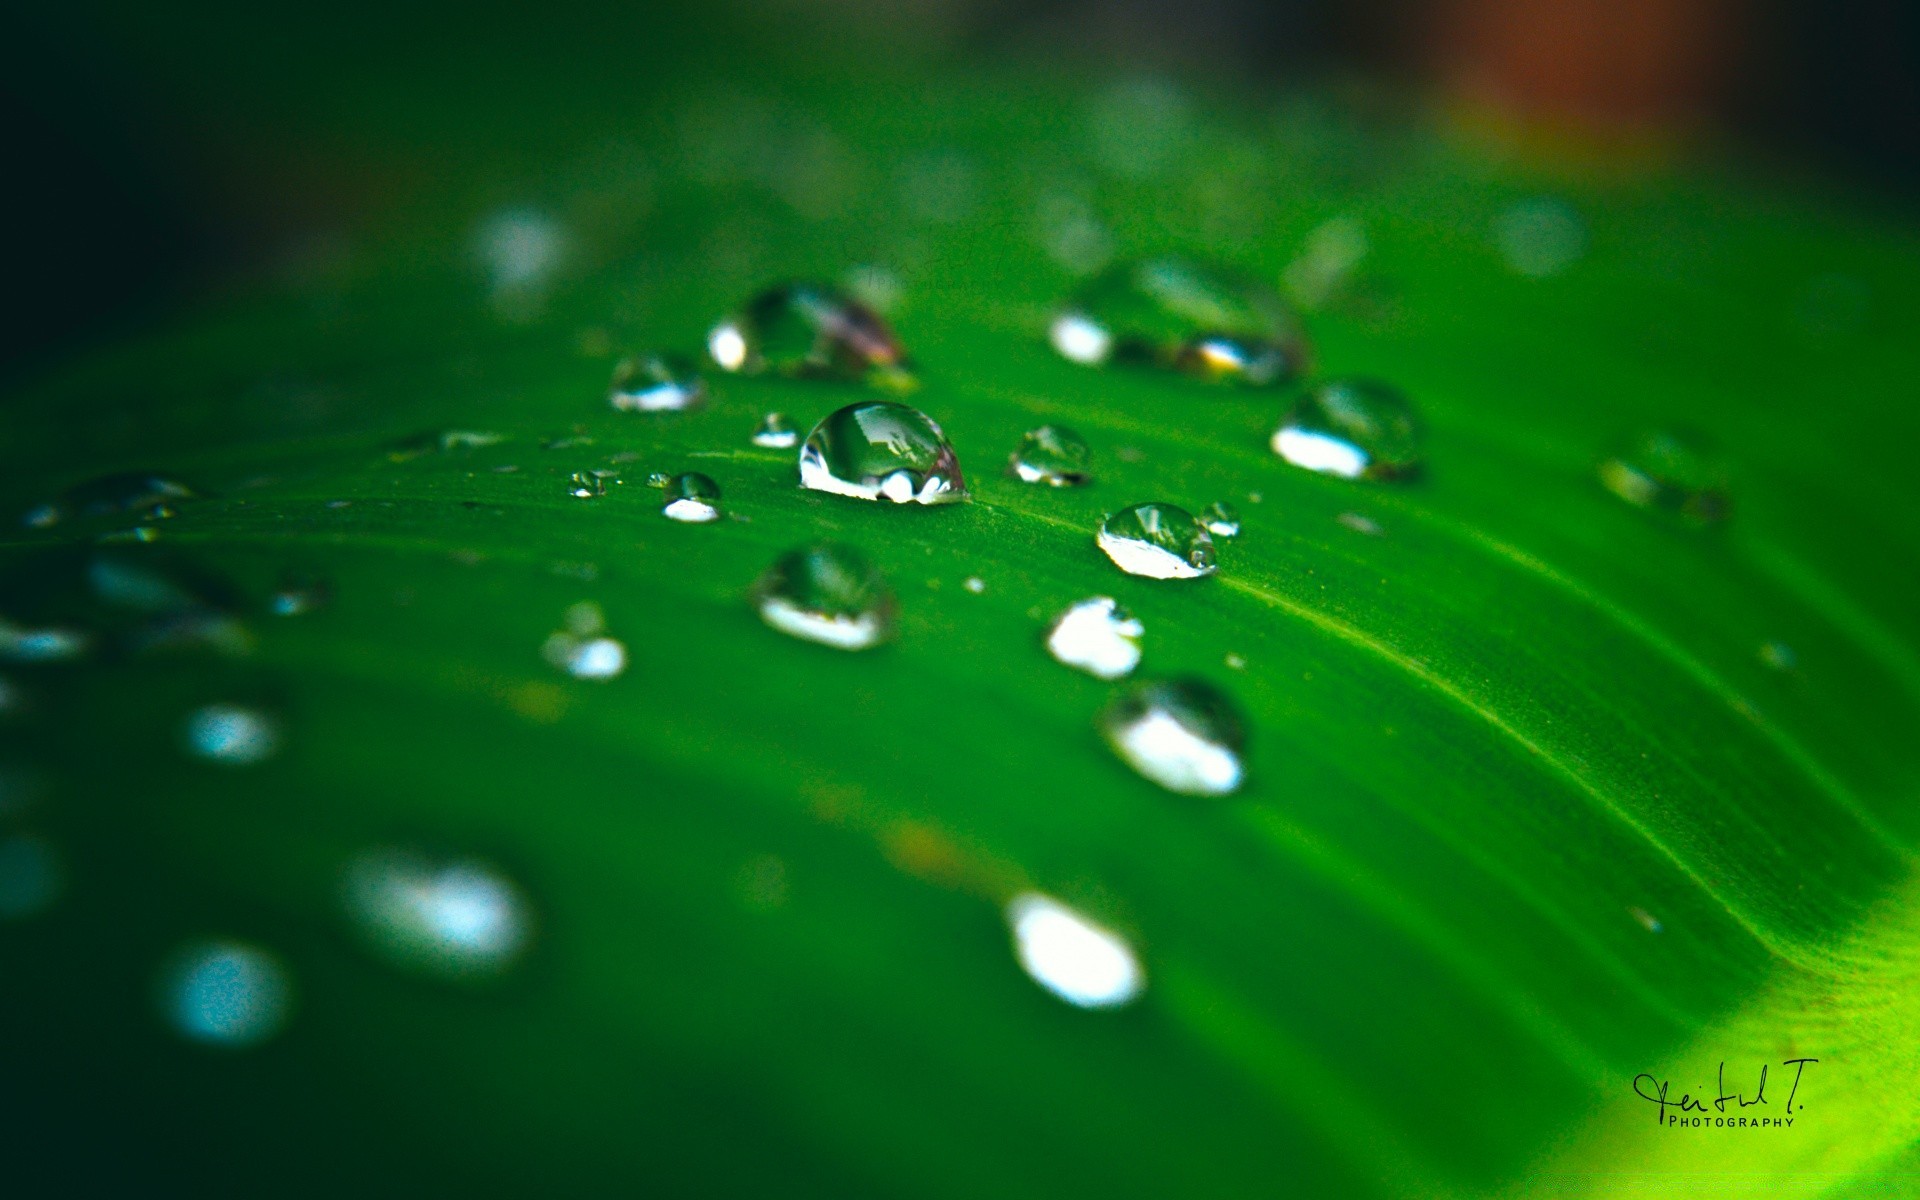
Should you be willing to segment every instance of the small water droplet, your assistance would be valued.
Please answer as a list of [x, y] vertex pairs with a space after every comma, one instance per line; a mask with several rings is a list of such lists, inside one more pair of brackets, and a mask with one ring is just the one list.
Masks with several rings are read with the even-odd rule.
[[1043, 425], [1026, 433], [1010, 459], [1009, 472], [1022, 482], [1061, 487], [1084, 485], [1090, 481], [1091, 449], [1075, 431], [1063, 426]]
[[193, 944], [177, 953], [162, 974], [161, 1001], [164, 1014], [176, 1031], [191, 1040], [235, 1048], [258, 1044], [279, 1031], [290, 1013], [292, 990], [289, 975], [277, 957], [265, 950], [242, 942], [220, 940]]
[[1419, 469], [1423, 432], [1408, 400], [1397, 388], [1374, 380], [1349, 378], [1324, 381], [1301, 394], [1272, 438], [1272, 449], [1287, 462], [1312, 471], [1352, 479], [1386, 479], [1410, 476]]
[[1194, 795], [1226, 795], [1238, 789], [1243, 778], [1244, 723], [1229, 697], [1202, 681], [1191, 678], [1137, 683], [1124, 687], [1100, 717], [1100, 729], [1117, 754], [1144, 777], [1171, 791]]
[[799, 433], [780, 412], [770, 412], [763, 417], [752, 436], [752, 444], [771, 449], [790, 449], [799, 443]]
[[1246, 666], [1246, 661], [1244, 657], [1238, 654], [1232, 653], [1227, 653], [1224, 659], [1225, 666], [1234, 670], [1244, 670]]
[[342, 877], [346, 910], [364, 936], [381, 952], [402, 965], [452, 977], [494, 974], [513, 964], [524, 951], [532, 935], [530, 906], [519, 888], [497, 868], [478, 860], [440, 858], [392, 846], [364, 851], [349, 862]]
[[1155, 579], [1197, 578], [1213, 574], [1217, 568], [1211, 535], [1189, 512], [1176, 506], [1163, 503], [1142, 503], [1122, 510], [1105, 518], [1095, 539], [1098, 546], [1116, 566], [1128, 574]]
[[1759, 656], [1762, 663], [1772, 669], [1783, 672], [1791, 672], [1797, 668], [1797, 655], [1789, 645], [1776, 640], [1765, 642], [1759, 649]]
[[902, 345], [884, 319], [840, 288], [820, 283], [793, 283], [768, 289], [751, 299], [740, 312], [722, 321], [709, 333], [708, 348], [712, 360], [729, 372], [864, 380], [891, 386], [910, 387], [912, 382]]
[[1496, 247], [1509, 268], [1517, 274], [1533, 278], [1543, 278], [1563, 272], [1584, 254], [1587, 241], [1586, 228], [1578, 213], [1566, 202], [1549, 197], [1538, 197], [1515, 202], [1502, 211], [1493, 224], [1493, 239]]
[[567, 489], [570, 496], [581, 499], [596, 499], [604, 496], [606, 489], [605, 480], [591, 472], [575, 472], [569, 478]]
[[564, 628], [549, 635], [542, 647], [543, 657], [553, 666], [579, 679], [603, 681], [620, 676], [627, 664], [627, 650], [622, 642], [604, 635], [606, 626], [600, 606], [591, 601], [583, 601], [568, 607], [563, 620]]
[[53, 904], [60, 894], [64, 880], [64, 872], [58, 855], [47, 840], [37, 835], [24, 833], [0, 837], [0, 919], [13, 920], [24, 919], [38, 914]]
[[699, 406], [706, 400], [706, 385], [688, 363], [676, 356], [664, 353], [625, 358], [615, 367], [609, 392], [609, 404], [618, 411], [651, 413], [687, 411]]
[[195, 756], [226, 765], [241, 766], [261, 763], [277, 752], [281, 739], [278, 723], [261, 712], [235, 704], [212, 704], [190, 713], [183, 728], [186, 748]]
[[1119, 678], [1131, 672], [1141, 660], [1140, 640], [1144, 634], [1144, 626], [1112, 598], [1100, 596], [1076, 602], [1057, 618], [1047, 635], [1046, 646], [1052, 657], [1063, 664], [1107, 680]]
[[1050, 327], [1050, 341], [1061, 355], [1079, 364], [1144, 364], [1212, 381], [1267, 385], [1295, 378], [1307, 368], [1309, 346], [1291, 309], [1271, 287], [1228, 271], [1172, 257], [1119, 265], [1095, 279], [1068, 301]]
[[720, 516], [718, 504], [721, 495], [719, 485], [710, 477], [694, 471], [674, 476], [666, 485], [663, 514], [672, 520], [689, 523], [706, 523], [718, 520]]
[[1729, 511], [1728, 470], [1716, 447], [1706, 435], [1690, 429], [1664, 429], [1648, 432], [1626, 444], [1617, 454], [1602, 462], [1598, 469], [1600, 481], [1612, 493], [1637, 507], [1671, 513], [1694, 525], [1709, 525], [1724, 520]]
[[1344, 527], [1361, 534], [1378, 537], [1385, 534], [1384, 528], [1372, 519], [1364, 515], [1350, 511], [1337, 514], [1335, 520]]
[[845, 406], [823, 419], [807, 437], [798, 457], [801, 487], [864, 500], [886, 500], [896, 503], [947, 504], [969, 499], [958, 460], [938, 424], [919, 410], [892, 402], [866, 402]]
[[878, 645], [892, 636], [895, 606], [893, 594], [882, 575], [858, 551], [837, 544], [822, 544], [785, 554], [764, 573], [753, 589], [753, 600], [762, 619], [773, 628], [792, 636], [845, 650], [859, 650]]
[[983, 594], [986, 589], [985, 581], [977, 576], [969, 576], [963, 582], [963, 588], [970, 593], [976, 595]]
[[1080, 1008], [1099, 1009], [1119, 1007], [1136, 999], [1145, 987], [1145, 974], [1132, 948], [1124, 938], [1057, 900], [1035, 891], [1018, 894], [1007, 904], [1006, 915], [1020, 965], [1033, 980], [1061, 1000]]
[[1209, 532], [1215, 536], [1229, 539], [1237, 537], [1241, 531], [1241, 523], [1238, 511], [1232, 504], [1224, 501], [1217, 501], [1208, 505], [1201, 513], [1199, 519]]

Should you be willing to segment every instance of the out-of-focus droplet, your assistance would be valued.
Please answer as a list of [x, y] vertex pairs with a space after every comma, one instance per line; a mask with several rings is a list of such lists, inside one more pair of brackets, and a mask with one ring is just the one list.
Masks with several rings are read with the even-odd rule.
[[753, 444], [764, 448], [775, 449], [790, 449], [799, 443], [799, 433], [780, 412], [770, 412], [764, 416], [752, 435]]
[[1364, 225], [1355, 217], [1337, 217], [1318, 226], [1308, 235], [1301, 253], [1284, 271], [1283, 278], [1292, 296], [1309, 309], [1324, 308], [1351, 290], [1357, 272], [1368, 251], [1368, 243]]
[[706, 385], [689, 364], [676, 356], [663, 353], [624, 358], [615, 368], [609, 392], [609, 404], [618, 411], [655, 413], [688, 411], [703, 404], [707, 395]]
[[20, 625], [0, 616], [0, 660], [23, 663], [66, 661], [78, 658], [86, 654], [93, 644], [92, 636], [84, 630], [60, 627], [32, 627]]
[[1272, 438], [1272, 450], [1289, 463], [1312, 471], [1352, 479], [1394, 479], [1413, 475], [1421, 465], [1423, 431], [1409, 401], [1398, 389], [1375, 380], [1347, 378], [1324, 381], [1310, 388], [1297, 399]]
[[1016, 955], [1024, 971], [1051, 994], [1076, 1007], [1092, 1009], [1116, 1008], [1135, 1000], [1145, 988], [1145, 974], [1131, 946], [1124, 938], [1057, 900], [1041, 893], [1027, 892], [1015, 896], [1006, 907], [1006, 918], [1012, 933]]
[[1111, 597], [1098, 596], [1077, 602], [1057, 618], [1047, 635], [1046, 646], [1052, 657], [1063, 664], [1107, 680], [1119, 678], [1131, 672], [1138, 664], [1142, 655], [1140, 640], [1144, 635], [1144, 626]]
[[963, 579], [962, 587], [971, 594], [977, 595], [984, 594], [986, 587], [985, 581], [980, 576], [970, 576]]
[[1728, 468], [1714, 443], [1703, 433], [1681, 427], [1650, 431], [1625, 443], [1617, 453], [1602, 462], [1598, 469], [1600, 482], [1611, 492], [1634, 506], [1674, 515], [1693, 525], [1712, 525], [1724, 520], [1729, 513]]
[[1009, 472], [1023, 482], [1059, 487], [1080, 486], [1090, 481], [1091, 450], [1085, 441], [1070, 428], [1049, 424], [1030, 430], [1023, 437], [1010, 459]]
[[843, 407], [823, 419], [809, 435], [799, 454], [800, 481], [803, 488], [860, 499], [933, 505], [966, 501], [968, 494], [957, 458], [938, 424], [917, 409], [891, 402], [864, 402]]
[[164, 519], [174, 516], [182, 505], [200, 498], [201, 493], [180, 480], [153, 471], [130, 471], [108, 474], [90, 479], [66, 489], [57, 500], [38, 505], [24, 514], [23, 523], [32, 528], [48, 528], [70, 517], [87, 518], [133, 516], [149, 519]]
[[1223, 501], [1215, 501], [1201, 511], [1199, 520], [1213, 536], [1230, 539], [1239, 536], [1241, 529], [1241, 520], [1237, 509], [1230, 503]]
[[326, 607], [331, 601], [331, 586], [323, 580], [297, 575], [283, 576], [269, 600], [269, 611], [276, 616], [291, 616], [308, 614]]
[[1355, 532], [1370, 536], [1379, 537], [1385, 535], [1385, 530], [1380, 524], [1363, 514], [1347, 511], [1336, 515], [1335, 520], [1343, 526]]
[[1629, 915], [1649, 932], [1657, 934], [1663, 932], [1664, 927], [1662, 922], [1650, 912], [1638, 906], [1630, 906], [1627, 910]]
[[441, 858], [397, 847], [381, 847], [358, 854], [348, 863], [343, 878], [343, 895], [350, 919], [376, 949], [401, 965], [444, 976], [464, 977], [497, 974], [522, 956], [532, 936], [531, 908], [520, 888], [496, 867], [479, 860]]
[[1797, 655], [1790, 646], [1781, 641], [1773, 640], [1765, 643], [1760, 647], [1759, 656], [1762, 663], [1771, 669], [1782, 672], [1793, 672], [1797, 667]]
[[663, 514], [671, 520], [688, 523], [708, 523], [719, 519], [720, 486], [711, 478], [696, 471], [675, 475], [666, 486]]
[[1534, 278], [1542, 278], [1562, 273], [1585, 253], [1587, 242], [1586, 228], [1578, 213], [1564, 201], [1548, 197], [1538, 197], [1515, 202], [1502, 211], [1494, 222], [1492, 234], [1495, 246], [1508, 267], [1517, 274]]
[[277, 752], [281, 743], [280, 727], [276, 720], [257, 710], [234, 704], [213, 704], [194, 711], [186, 720], [183, 731], [185, 746], [194, 756], [225, 765], [238, 766], [252, 765], [265, 761]]
[[162, 972], [160, 996], [163, 1014], [178, 1034], [192, 1041], [232, 1048], [243, 1048], [266, 1040], [282, 1029], [290, 1012], [292, 993], [290, 977], [278, 958], [268, 951], [246, 943], [222, 940], [192, 944], [182, 949]]
[[864, 380], [888, 386], [907, 387], [913, 385], [903, 347], [884, 319], [838, 287], [820, 283], [792, 283], [768, 289], [751, 299], [740, 312], [720, 322], [708, 336], [708, 351], [715, 363], [729, 372]]
[[1269, 286], [1226, 270], [1171, 257], [1118, 265], [1092, 281], [1066, 302], [1050, 327], [1050, 342], [1064, 358], [1087, 365], [1109, 363], [1147, 365], [1213, 381], [1269, 386], [1295, 378], [1306, 370], [1310, 353], [1306, 337], [1289, 305]]
[[1096, 543], [1115, 565], [1128, 574], [1155, 579], [1196, 578], [1213, 574], [1217, 569], [1212, 536], [1189, 512], [1176, 506], [1163, 503], [1145, 503], [1132, 506], [1105, 518], [1097, 534]]
[[884, 578], [858, 551], [837, 544], [822, 544], [785, 554], [764, 573], [753, 590], [753, 600], [762, 619], [772, 628], [795, 637], [844, 650], [858, 650], [876, 646], [893, 636], [895, 598]]
[[606, 481], [595, 472], [575, 472], [570, 476], [567, 487], [568, 494], [574, 498], [591, 500], [603, 497], [606, 491]]
[[546, 290], [566, 258], [571, 240], [564, 226], [551, 215], [529, 208], [511, 208], [494, 213], [484, 220], [475, 232], [474, 246], [487, 277], [491, 298], [501, 315], [525, 320], [538, 314]]
[[583, 601], [570, 607], [565, 615], [564, 628], [549, 635], [542, 647], [542, 655], [551, 665], [579, 679], [603, 681], [618, 677], [627, 666], [627, 650], [622, 642], [605, 634], [605, 619], [598, 605], [590, 601]]
[[64, 874], [59, 855], [45, 838], [29, 833], [0, 836], [0, 920], [20, 920], [39, 914], [56, 901], [64, 884]]
[[1225, 795], [1237, 790], [1243, 780], [1244, 722], [1228, 696], [1202, 681], [1190, 678], [1136, 683], [1123, 688], [1100, 717], [1100, 730], [1118, 755], [1145, 778], [1173, 792], [1195, 795]]

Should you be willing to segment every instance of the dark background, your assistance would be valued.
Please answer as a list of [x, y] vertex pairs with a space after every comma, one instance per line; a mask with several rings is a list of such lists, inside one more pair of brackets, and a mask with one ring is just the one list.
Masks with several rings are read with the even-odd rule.
[[[857, 0], [550, 6], [539, 10], [498, 3], [383, 5], [351, 0], [311, 11], [245, 4], [9, 6], [0, 11], [0, 133], [7, 149], [11, 319], [0, 324], [0, 382], [152, 316], [189, 291], [243, 268], [303, 232], [369, 219], [404, 202], [463, 110], [511, 112], [488, 102], [498, 86], [547, 79], [584, 110], [644, 105], [692, 71], [796, 78], [850, 71], [912, 74], [981, 62], [1038, 59], [1065, 69], [1174, 69], [1199, 78], [1293, 87], [1367, 83], [1437, 111], [1465, 108], [1603, 143], [1627, 139], [1667, 147], [1665, 158], [1732, 154], [1763, 173], [1851, 188], [1869, 202], [1911, 212], [1920, 193], [1920, 59], [1912, 4], [1897, 0], [1180, 0]], [[503, 146], [517, 136], [510, 117], [493, 123]]]

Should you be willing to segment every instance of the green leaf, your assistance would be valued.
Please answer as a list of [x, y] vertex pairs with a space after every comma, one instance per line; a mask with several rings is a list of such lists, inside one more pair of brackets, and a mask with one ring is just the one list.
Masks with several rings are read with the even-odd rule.
[[[1085, 97], [1011, 83], [818, 98], [797, 109], [691, 107], [540, 183], [566, 251], [550, 277], [502, 290], [472, 259], [485, 184], [73, 364], [12, 396], [1, 443], [19, 512], [107, 471], [157, 470], [204, 493], [166, 520], [83, 516], [7, 535], [2, 615], [19, 627], [92, 630], [86, 658], [7, 667], [5, 826], [52, 846], [67, 886], [47, 911], [6, 927], [10, 1077], [21, 1081], [29, 1172], [141, 1190], [184, 1166], [280, 1195], [354, 1188], [755, 1195], [1526, 1195], [1608, 1193], [1645, 1176], [1721, 1195], [1901, 1187], [1913, 1126], [1917, 654], [1911, 328], [1920, 314], [1908, 232], [1723, 182], [1574, 182], [1501, 173], [1431, 137], [1349, 129], [1308, 104], [1211, 111], [1153, 162], [1106, 158], [1077, 138]], [[1267, 447], [1284, 395], [1063, 362], [1042, 333], [1086, 246], [1221, 259], [1276, 282], [1330, 219], [1365, 229], [1361, 266], [1306, 317], [1326, 371], [1383, 377], [1409, 393], [1429, 428], [1426, 472], [1413, 482], [1351, 483], [1287, 467]], [[866, 264], [899, 282], [895, 323], [974, 492], [968, 506], [887, 506], [800, 491], [792, 454], [748, 441], [769, 410], [806, 427], [869, 389], [713, 373], [699, 412], [616, 413], [604, 398], [618, 356], [699, 348], [712, 321], [779, 278], [840, 278]], [[1229, 798], [1176, 797], [1126, 770], [1094, 726], [1114, 691], [1043, 652], [1046, 624], [1074, 600], [1115, 596], [1145, 623], [1143, 677], [1197, 675], [1234, 698], [1249, 727], [1246, 786]], [[495, 979], [446, 978], [366, 944], [341, 898], [348, 862], [386, 844], [479, 856], [522, 888], [537, 928], [527, 955]], [[899, 593], [898, 639], [854, 655], [785, 638], [757, 620], [747, 592], [777, 555], [825, 539], [858, 547]], [[233, 1054], [178, 1039], [151, 998], [169, 954], [209, 935], [257, 943], [285, 964], [295, 999], [280, 1036]], [[1147, 972], [1143, 997], [1112, 1013], [1071, 1009], [1021, 974], [1002, 908], [1030, 890], [1056, 897], [1128, 940]], [[1708, 430], [1734, 463], [1731, 520], [1696, 529], [1620, 502], [1593, 471], [1618, 438], [1665, 425]], [[1120, 575], [1092, 543], [1101, 515], [1144, 500], [1198, 509], [1222, 499], [1244, 517], [1211, 580], [1159, 582]], [[1693, 1093], [1773, 1064], [1768, 1116], [1783, 1116], [1783, 1060], [1810, 1057], [1792, 1129], [1665, 1129], [1632, 1083], [1644, 1071]], [[1489, 232], [1513, 204], [1549, 190], [1580, 215], [1587, 253], [1544, 279], [1508, 270]], [[244, 768], [185, 754], [182, 722], [205, 704], [245, 704], [279, 722], [279, 752]], [[1036, 489], [1002, 472], [1024, 430], [1069, 424], [1093, 445], [1094, 485]], [[541, 653], [580, 601], [597, 603], [629, 659], [617, 679], [571, 679]], [[170, 582], [239, 614], [240, 628], [145, 650], [153, 588]], [[720, 482], [726, 521], [665, 521], [644, 476], [693, 470]], [[267, 611], [283, 576], [324, 581], [332, 602], [293, 617]], [[569, 494], [574, 472], [620, 472], [599, 500]], [[146, 583], [101, 590], [99, 563]]]

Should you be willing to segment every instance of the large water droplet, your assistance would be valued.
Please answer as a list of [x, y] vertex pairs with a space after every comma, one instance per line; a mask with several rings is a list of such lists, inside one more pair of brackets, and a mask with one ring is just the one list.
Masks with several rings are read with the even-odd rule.
[[1145, 974], [1126, 939], [1053, 898], [1033, 891], [1016, 895], [1007, 905], [1006, 914], [1021, 967], [1046, 990], [1075, 1007], [1098, 1009], [1118, 1007], [1135, 999], [1145, 987]]
[[1237, 537], [1241, 531], [1241, 520], [1237, 509], [1230, 503], [1223, 501], [1217, 501], [1208, 505], [1202, 512], [1199, 519], [1209, 532], [1215, 536], [1229, 539]]
[[939, 426], [929, 416], [913, 408], [892, 402], [866, 402], [845, 406], [823, 419], [811, 432], [801, 450], [798, 464], [803, 488], [866, 500], [885, 500], [897, 503], [943, 504], [967, 500], [968, 494], [957, 458]]
[[719, 519], [720, 487], [712, 478], [696, 471], [675, 475], [666, 485], [663, 512], [669, 519], [689, 523], [708, 523]]
[[905, 387], [912, 383], [902, 344], [880, 316], [836, 286], [820, 283], [793, 283], [768, 289], [753, 298], [739, 313], [722, 321], [709, 333], [708, 348], [712, 359], [726, 371], [750, 374], [773, 373], [791, 376], [859, 379]]
[[1347, 378], [1320, 382], [1298, 398], [1272, 438], [1272, 450], [1289, 463], [1309, 470], [1347, 478], [1388, 479], [1408, 476], [1419, 470], [1423, 430], [1407, 398], [1396, 388], [1374, 380]]
[[513, 963], [524, 950], [532, 934], [530, 907], [519, 888], [495, 867], [481, 861], [440, 859], [400, 848], [384, 847], [362, 852], [347, 865], [342, 883], [348, 914], [377, 949], [403, 965], [450, 976], [468, 976], [498, 972]]
[[1080, 486], [1090, 481], [1091, 449], [1075, 431], [1063, 426], [1043, 425], [1026, 433], [1010, 459], [1009, 472], [1023, 482], [1059, 487]]
[[1123, 572], [1152, 579], [1196, 578], [1213, 574], [1217, 568], [1212, 537], [1187, 510], [1165, 503], [1143, 503], [1122, 510], [1104, 519], [1096, 538], [1097, 545]]
[[278, 722], [256, 710], [233, 704], [212, 704], [195, 711], [186, 720], [183, 733], [186, 747], [195, 756], [226, 765], [241, 766], [256, 764], [270, 758], [279, 748], [281, 737]]
[[893, 594], [882, 575], [859, 552], [839, 544], [822, 544], [785, 554], [764, 573], [754, 588], [753, 599], [763, 620], [773, 628], [796, 637], [848, 651], [873, 647], [892, 636], [895, 605]]
[[1244, 724], [1230, 698], [1197, 678], [1135, 683], [1122, 690], [1100, 717], [1101, 731], [1119, 756], [1144, 777], [1172, 791], [1192, 795], [1225, 795], [1238, 789], [1243, 777]]
[[780, 412], [770, 412], [764, 416], [752, 435], [752, 444], [771, 449], [787, 449], [799, 444], [799, 433]]
[[1307, 368], [1309, 346], [1291, 309], [1271, 287], [1232, 272], [1171, 257], [1119, 265], [1095, 279], [1067, 302], [1050, 327], [1050, 342], [1063, 357], [1090, 366], [1109, 362], [1146, 364], [1210, 380], [1266, 386], [1299, 376]]
[[655, 354], [624, 359], [616, 366], [609, 392], [609, 402], [615, 410], [638, 412], [665, 412], [686, 411], [702, 405], [706, 397], [706, 386], [689, 364], [676, 356]]
[[236, 941], [212, 941], [186, 946], [162, 974], [161, 997], [163, 1013], [177, 1032], [191, 1040], [235, 1048], [257, 1044], [279, 1031], [288, 1016], [292, 990], [287, 972], [276, 956], [257, 947]]
[[1687, 429], [1664, 429], [1647, 433], [1629, 442], [1617, 454], [1602, 462], [1598, 469], [1600, 481], [1611, 492], [1635, 506], [1674, 514], [1691, 523], [1705, 525], [1722, 521], [1729, 512], [1728, 468], [1712, 441], [1702, 433]]
[[1048, 634], [1046, 642], [1049, 653], [1059, 662], [1108, 680], [1124, 676], [1134, 669], [1142, 655], [1140, 640], [1144, 634], [1143, 625], [1111, 597], [1093, 597], [1074, 604], [1056, 620]]

